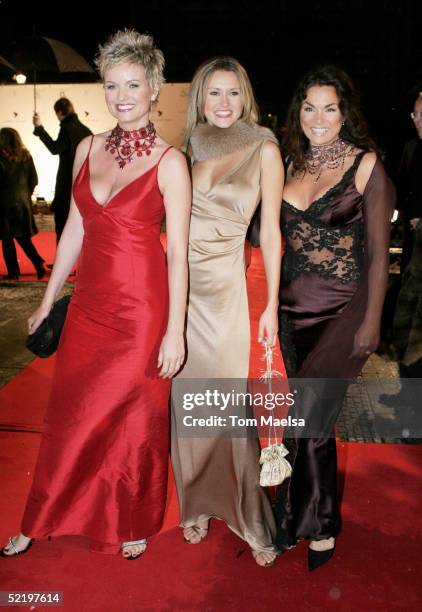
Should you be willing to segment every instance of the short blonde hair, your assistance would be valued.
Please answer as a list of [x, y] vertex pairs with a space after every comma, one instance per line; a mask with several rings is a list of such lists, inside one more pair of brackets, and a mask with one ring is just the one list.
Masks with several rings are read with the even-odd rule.
[[185, 135], [185, 148], [187, 148], [192, 133], [197, 124], [206, 122], [204, 111], [205, 101], [205, 90], [207, 82], [213, 73], [219, 70], [234, 72], [238, 76], [244, 106], [241, 117], [245, 123], [252, 126], [257, 124], [259, 119], [259, 113], [252, 86], [246, 71], [237, 59], [227, 56], [218, 56], [205, 61], [196, 71], [192, 80], [189, 96], [187, 115], [187, 123]]
[[165, 81], [163, 73], [165, 62], [163, 54], [160, 50], [155, 47], [152, 36], [141, 34], [135, 30], [131, 29], [120, 30], [110, 37], [103, 46], [99, 45], [99, 51], [95, 59], [96, 65], [103, 80], [106, 69], [111, 66], [126, 62], [143, 66], [145, 70], [146, 77], [152, 90], [159, 92], [160, 85]]

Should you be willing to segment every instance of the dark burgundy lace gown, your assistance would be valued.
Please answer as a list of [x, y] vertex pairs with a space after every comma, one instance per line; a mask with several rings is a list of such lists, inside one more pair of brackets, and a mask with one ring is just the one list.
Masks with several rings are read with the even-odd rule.
[[336, 392], [329, 402], [321, 401], [306, 383], [290, 413], [316, 424], [316, 433], [311, 434], [292, 428], [285, 431], [283, 440], [290, 453], [288, 457], [293, 467], [292, 475], [278, 490], [276, 505], [278, 530], [277, 544], [282, 550], [302, 539], [324, 539], [339, 534], [341, 523], [336, 487], [337, 473], [334, 427], [347, 387], [346, 379], [357, 377], [367, 358], [350, 358], [356, 333], [364, 318], [368, 302], [379, 291], [385, 292], [383, 279], [388, 272], [388, 254], [390, 221], [394, 200], [394, 189], [378, 159], [362, 196], [355, 187], [355, 174], [362, 157], [361, 152], [337, 184], [302, 212], [284, 200], [282, 207], [282, 229], [286, 242], [282, 265], [282, 277], [280, 293], [280, 340], [287, 373], [290, 378], [337, 380]]

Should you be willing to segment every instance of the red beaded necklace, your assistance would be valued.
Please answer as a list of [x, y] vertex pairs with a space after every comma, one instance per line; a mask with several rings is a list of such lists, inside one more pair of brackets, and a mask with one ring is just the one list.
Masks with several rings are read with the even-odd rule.
[[114, 128], [106, 139], [105, 150], [110, 152], [111, 155], [116, 155], [115, 159], [122, 170], [126, 164], [132, 162], [135, 153], [137, 157], [142, 157], [143, 154], [149, 156], [155, 145], [157, 135], [153, 123], [149, 122], [147, 126], [137, 130], [125, 131], [118, 125]]

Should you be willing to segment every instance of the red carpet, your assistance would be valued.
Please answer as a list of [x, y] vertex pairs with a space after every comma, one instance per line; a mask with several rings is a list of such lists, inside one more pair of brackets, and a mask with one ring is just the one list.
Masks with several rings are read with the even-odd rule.
[[[46, 264], [54, 262], [56, 245], [55, 242], [56, 236], [54, 232], [41, 232], [32, 238], [33, 242], [37, 250], [46, 263]], [[31, 262], [26, 256], [19, 245], [15, 242], [16, 250], [21, 273], [20, 280], [23, 281], [36, 281], [37, 279], [36, 274]], [[0, 254], [0, 275], [5, 275], [7, 271], [2, 254]], [[49, 275], [48, 275], [42, 280], [48, 280]]]
[[55, 355], [47, 359], [35, 359], [26, 367], [0, 391], [0, 426], [7, 429], [31, 431], [40, 431], [51, 381]]
[[[41, 232], [32, 238], [33, 242], [38, 252], [45, 261], [46, 265], [54, 262], [56, 247], [56, 234], [53, 232]], [[15, 242], [16, 250], [21, 274], [20, 281], [36, 281], [37, 277], [31, 262], [26, 256], [19, 245]], [[0, 253], [0, 276], [5, 275], [7, 271], [2, 253]], [[49, 281], [49, 271], [42, 281]], [[68, 280], [73, 281], [75, 280], [75, 276], [70, 276]], [[165, 243], [165, 236], [162, 234], [162, 242]]]
[[[2, 590], [62, 590], [65, 597], [65, 609], [70, 611], [201, 610], [209, 611], [255, 609], [268, 611], [276, 609], [317, 610], [418, 610], [422, 602], [418, 575], [420, 568], [420, 493], [422, 447], [349, 444], [340, 446], [340, 470], [347, 469], [343, 503], [344, 531], [339, 539], [335, 557], [330, 564], [310, 575], [305, 569], [306, 549], [304, 544], [280, 557], [276, 566], [266, 569], [256, 567], [247, 547], [218, 521], [213, 521], [208, 539], [198, 546], [185, 545], [177, 525], [177, 505], [173, 485], [169, 487], [170, 497], [166, 523], [161, 533], [149, 542], [148, 555], [128, 565], [121, 557], [92, 554], [83, 539], [70, 537], [37, 542], [29, 554], [15, 559], [0, 559], [0, 582]], [[36, 452], [38, 436], [31, 434], [2, 434], [1, 439], [1, 463], [7, 470], [0, 507], [3, 519], [0, 534], [3, 542], [8, 534], [15, 532], [28, 488]]]
[[[416, 610], [421, 608], [422, 600], [419, 576], [422, 564], [420, 555], [422, 446], [355, 444], [339, 444], [340, 476], [344, 487], [342, 505], [344, 524], [333, 561], [310, 575], [306, 569], [306, 545], [302, 544], [280, 557], [276, 565], [268, 569], [259, 568], [253, 560], [247, 546], [218, 521], [213, 521], [208, 538], [198, 546], [185, 545], [177, 527], [178, 512], [173, 480], [169, 481], [169, 494], [165, 524], [160, 534], [150, 541], [147, 553], [141, 559], [128, 563], [118, 556], [101, 555], [90, 552], [84, 539], [71, 537], [39, 541], [27, 555], [13, 559], [0, 559], [0, 590], [59, 590], [64, 592], [65, 610], [83, 612], [158, 611], [189, 610], [213, 612], [247, 610], [365, 610]], [[53, 364], [51, 359], [33, 361], [24, 371], [0, 391], [0, 420], [3, 426], [16, 426], [24, 430], [18, 433], [0, 432], [0, 462], [2, 478], [0, 541], [5, 542], [10, 534], [16, 533], [31, 480], [40, 435], [28, 431], [40, 427]], [[252, 338], [256, 337], [257, 316], [265, 299], [260, 253], [255, 249], [248, 277], [252, 324]], [[261, 350], [253, 346], [251, 369], [256, 375], [262, 369]], [[282, 368], [279, 356], [276, 369]]]

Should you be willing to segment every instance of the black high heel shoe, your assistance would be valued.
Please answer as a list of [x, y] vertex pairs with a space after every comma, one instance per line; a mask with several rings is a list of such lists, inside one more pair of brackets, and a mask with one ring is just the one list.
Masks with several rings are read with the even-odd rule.
[[4, 274], [1, 278], [1, 280], [5, 281], [9, 280], [18, 281], [19, 279], [19, 275], [9, 274], [5, 275]]
[[[32, 545], [34, 540], [32, 539], [28, 542], [27, 546], [22, 550], [18, 550], [15, 545], [13, 539], [14, 538], [9, 537], [9, 541], [8, 545], [0, 550], [0, 557], [12, 557], [26, 553], [30, 549]], [[6, 553], [5, 551], [6, 547], [9, 547], [9, 549], [13, 549], [14, 552], [11, 554]]]
[[308, 570], [312, 571], [316, 569], [324, 564], [330, 560], [334, 554], [335, 546], [331, 548], [326, 550], [321, 551], [317, 551], [310, 548], [308, 548]]
[[36, 271], [37, 277], [38, 280], [42, 280], [46, 274], [47, 272], [43, 264], [40, 265], [42, 266], [37, 267]]

